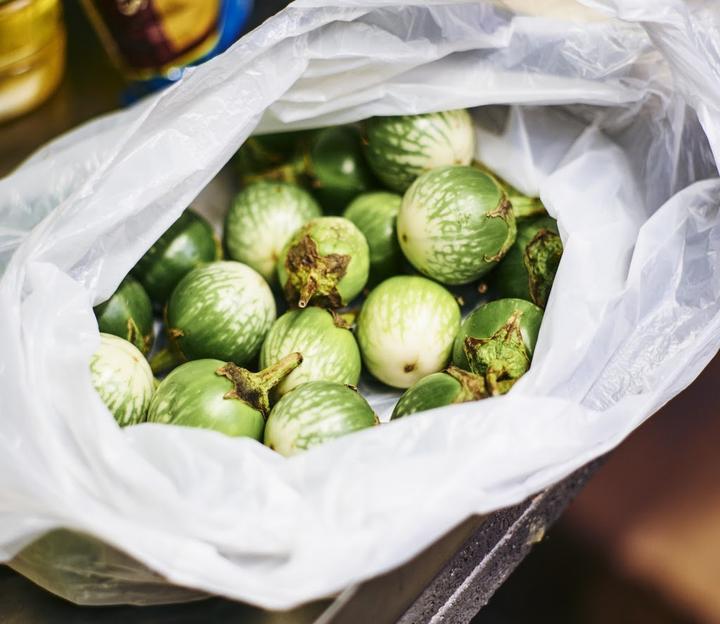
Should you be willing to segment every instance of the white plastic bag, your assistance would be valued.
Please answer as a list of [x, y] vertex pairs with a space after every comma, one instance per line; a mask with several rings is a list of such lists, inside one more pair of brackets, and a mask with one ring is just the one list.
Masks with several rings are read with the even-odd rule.
[[[695, 378], [720, 346], [720, 186], [715, 162], [720, 155], [720, 66], [716, 35], [720, 17], [713, 3], [624, 0], [588, 2], [611, 17], [588, 23], [519, 16], [486, 2], [327, 2], [301, 0], [152, 100], [89, 125], [50, 144], [0, 185], [0, 333], [0, 559], [8, 560], [50, 530], [61, 527], [94, 537], [84, 542], [44, 539], [14, 561], [19, 570], [78, 603], [159, 602], [193, 596], [164, 582], [219, 594], [271, 608], [285, 608], [335, 591], [404, 562], [469, 514], [494, 510], [521, 501], [608, 450]], [[108, 297], [135, 262], [207, 184], [251, 132], [328, 125], [384, 114], [423, 112], [459, 107], [475, 108], [481, 158], [523, 191], [539, 194], [559, 223], [566, 249], [546, 313], [532, 368], [508, 396], [424, 413], [340, 439], [289, 460], [248, 439], [232, 439], [210, 431], [147, 424], [120, 430], [91, 386], [88, 361], [99, 340], [92, 306]], [[374, 404], [387, 412], [387, 395], [375, 395]]]

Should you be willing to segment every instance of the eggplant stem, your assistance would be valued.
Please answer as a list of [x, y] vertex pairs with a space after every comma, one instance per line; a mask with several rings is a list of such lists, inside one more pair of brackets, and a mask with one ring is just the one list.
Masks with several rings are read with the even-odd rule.
[[277, 181], [293, 183], [298, 183], [300, 178], [303, 174], [302, 164], [298, 165], [292, 161], [258, 173], [247, 174], [243, 176], [243, 181], [245, 185], [263, 181]]
[[462, 389], [462, 393], [456, 401], [457, 403], [488, 398], [488, 393], [486, 387], [485, 380], [482, 376], [466, 371], [455, 366], [449, 366], [444, 372], [458, 381], [461, 385]]
[[333, 318], [333, 322], [335, 326], [341, 329], [349, 329], [353, 327], [359, 313], [359, 307], [350, 309], [343, 312], [339, 312], [333, 309], [328, 309]]
[[269, 414], [270, 408], [269, 393], [281, 380], [302, 363], [302, 357], [300, 353], [291, 353], [269, 367], [257, 373], [251, 372], [232, 363], [228, 362], [216, 370], [216, 374], [225, 377], [232, 382], [233, 388], [225, 394], [224, 398], [230, 400], [234, 399], [243, 401], [259, 411], [266, 419]]
[[314, 279], [308, 279], [303, 286], [300, 293], [300, 297], [298, 303], [298, 307], [303, 310], [308, 304], [312, 297], [316, 291], [316, 284]]
[[288, 375], [302, 363], [303, 359], [302, 355], [298, 352], [294, 352], [284, 357], [277, 362], [261, 371], [253, 374], [257, 381], [259, 387], [268, 392], [278, 384]]
[[509, 200], [510, 200], [515, 218], [525, 218], [535, 216], [547, 216], [547, 211], [539, 198], [525, 196], [523, 195], [509, 195]]

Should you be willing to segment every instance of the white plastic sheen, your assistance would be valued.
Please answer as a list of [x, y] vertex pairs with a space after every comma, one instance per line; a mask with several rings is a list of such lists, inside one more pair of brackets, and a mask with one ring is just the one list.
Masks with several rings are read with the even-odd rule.
[[[720, 184], [715, 163], [720, 155], [720, 61], [717, 44], [720, 10], [715, 2], [587, 0], [600, 18], [587, 23], [514, 14], [484, 2], [332, 2], [301, 0], [239, 41], [231, 50], [189, 73], [178, 85], [131, 109], [94, 122], [48, 145], [0, 184], [0, 388], [0, 559], [8, 560], [49, 530], [61, 527], [89, 535], [143, 563], [147, 568], [102, 545], [73, 551], [71, 541], [25, 552], [13, 565], [54, 590], [78, 602], [161, 602], [190, 596], [170, 583], [280, 609], [331, 593], [404, 562], [470, 514], [497, 510], [538, 492], [614, 446], [697, 376], [720, 347]], [[547, 309], [532, 368], [508, 396], [424, 413], [355, 434], [288, 460], [253, 441], [200, 430], [147, 424], [120, 430], [93, 389], [87, 364], [99, 341], [92, 305], [108, 297], [135, 262], [216, 174], [251, 132], [336, 124], [378, 115], [435, 111], [473, 107], [479, 135], [478, 156], [527, 193], [538, 193], [559, 222], [566, 249]], [[381, 394], [372, 398], [386, 415], [389, 404]]]

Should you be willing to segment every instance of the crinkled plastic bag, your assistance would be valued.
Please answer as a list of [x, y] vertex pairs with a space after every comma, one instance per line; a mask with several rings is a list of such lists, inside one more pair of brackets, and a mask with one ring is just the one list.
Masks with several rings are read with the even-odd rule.
[[[519, 15], [489, 2], [330, 2], [301, 0], [238, 42], [231, 50], [189, 73], [178, 85], [131, 109], [96, 121], [47, 146], [0, 184], [0, 390], [0, 557], [53, 591], [82, 603], [171, 601], [209, 591], [270, 608], [285, 608], [332, 592], [403, 563], [465, 517], [517, 503], [617, 445], [633, 429], [692, 381], [718, 350], [720, 335], [720, 186], [715, 162], [720, 154], [720, 62], [716, 35], [720, 19], [714, 2], [595, 0], [593, 22]], [[471, 107], [478, 126], [478, 156], [524, 192], [538, 194], [559, 223], [565, 249], [530, 371], [506, 397], [439, 409], [358, 433], [287, 460], [249, 439], [232, 439], [211, 431], [147, 424], [120, 430], [92, 387], [87, 363], [99, 340], [91, 306], [107, 298], [141, 255], [204, 188], [251, 132], [329, 125], [381, 115], [427, 111]], [[386, 417], [394, 396], [374, 393], [373, 402]]]

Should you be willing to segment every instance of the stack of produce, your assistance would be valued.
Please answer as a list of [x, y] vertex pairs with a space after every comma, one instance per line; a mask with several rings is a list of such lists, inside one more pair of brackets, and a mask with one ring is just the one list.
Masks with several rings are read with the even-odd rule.
[[[374, 118], [358, 125], [250, 138], [234, 158], [241, 189], [227, 211], [222, 246], [204, 218], [189, 210], [152, 246], [108, 301], [95, 308], [102, 341], [90, 364], [95, 387], [121, 426], [150, 422], [208, 428], [228, 435], [253, 437], [285, 456], [355, 431], [380, 424], [377, 416], [357, 388], [363, 371], [388, 386], [405, 390], [392, 413], [394, 419], [428, 409], [503, 394], [528, 370], [562, 248], [556, 222], [545, 214], [538, 199], [524, 196], [474, 160], [475, 132], [470, 113], [458, 110], [424, 115]], [[490, 299], [461, 319], [461, 301], [457, 288], [474, 285]], [[154, 341], [155, 314], [163, 319], [165, 346], [146, 361]], [[276, 299], [287, 304], [278, 318]], [[159, 382], [152, 374], [167, 374]]]

